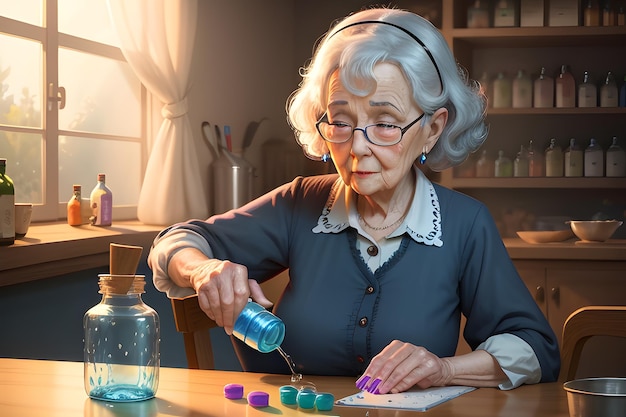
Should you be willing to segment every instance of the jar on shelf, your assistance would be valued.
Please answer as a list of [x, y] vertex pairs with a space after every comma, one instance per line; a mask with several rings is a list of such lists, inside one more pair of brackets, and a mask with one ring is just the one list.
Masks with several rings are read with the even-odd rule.
[[600, 107], [618, 107], [618, 94], [619, 96], [617, 85], [613, 74], [610, 70], [606, 75], [605, 81], [600, 90]]
[[520, 150], [517, 154], [513, 162], [513, 177], [529, 177], [529, 164], [528, 153], [524, 145], [520, 145]]
[[554, 79], [548, 75], [547, 75], [545, 67], [542, 67], [540, 74], [537, 79], [535, 79], [533, 87], [533, 107], [538, 108], [550, 108], [554, 107]]
[[626, 177], [626, 152], [623, 148], [619, 146], [617, 137], [613, 137], [611, 146], [607, 149], [606, 156], [606, 177]]
[[589, 146], [585, 149], [584, 156], [584, 177], [600, 177], [604, 176], [604, 152], [601, 146], [597, 142], [595, 138], [591, 138]]
[[489, 17], [488, 0], [475, 0], [470, 3], [467, 12], [467, 28], [489, 28]]
[[564, 172], [563, 152], [560, 146], [556, 143], [556, 139], [552, 138], [548, 147], [545, 152], [545, 165], [546, 177], [562, 177]]
[[544, 156], [538, 153], [534, 147], [533, 140], [530, 140], [527, 152], [528, 152], [529, 170], [529, 177], [544, 177]]
[[513, 169], [512, 162], [510, 158], [506, 157], [504, 151], [500, 150], [498, 153], [498, 157], [494, 163], [494, 177], [512, 177], [513, 173]]
[[596, 107], [598, 99], [597, 92], [597, 88], [595, 84], [591, 82], [589, 72], [585, 70], [583, 77], [583, 82], [579, 85], [578, 90], [578, 107], [585, 108], [592, 107]]
[[512, 107], [512, 86], [511, 81], [503, 72], [499, 72], [496, 78], [493, 82], [493, 108], [508, 108]]
[[574, 78], [567, 65], [562, 65], [560, 74], [559, 75], [555, 82], [556, 96], [556, 108], [570, 108], [575, 107], [576, 95], [575, 82]]
[[583, 177], [583, 152], [581, 148], [577, 145], [575, 138], [571, 138], [569, 146], [566, 150], [564, 160], [565, 164], [565, 169], [564, 169], [566, 177]]
[[518, 70], [517, 75], [513, 81], [512, 88], [512, 108], [531, 108], [533, 101], [533, 84], [529, 75], [523, 70]]
[[486, 149], [481, 152], [481, 156], [479, 158], [476, 163], [476, 177], [494, 177], [494, 162], [492, 158], [488, 154]]

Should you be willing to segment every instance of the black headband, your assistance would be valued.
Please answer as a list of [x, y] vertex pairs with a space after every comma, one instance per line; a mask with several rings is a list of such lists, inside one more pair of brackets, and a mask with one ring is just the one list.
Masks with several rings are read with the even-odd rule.
[[411, 32], [403, 27], [386, 21], [376, 20], [366, 20], [352, 23], [345, 26], [333, 33], [331, 37], [340, 32], [348, 28], [359, 25], [368, 24], [382, 24], [394, 27], [402, 31], [408, 35], [418, 43], [424, 50], [430, 59], [432, 63], [435, 68], [440, 82], [441, 90], [443, 93], [443, 83], [440, 71], [432, 54], [428, 47], [415, 35]]

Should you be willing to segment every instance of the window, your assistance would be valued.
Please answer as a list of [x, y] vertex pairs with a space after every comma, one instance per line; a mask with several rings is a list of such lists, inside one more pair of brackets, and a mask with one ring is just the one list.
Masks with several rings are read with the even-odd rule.
[[114, 219], [134, 218], [144, 169], [145, 120], [146, 92], [122, 55], [114, 28], [110, 21], [106, 0], [0, 0], [0, 157], [7, 158], [7, 172], [16, 185], [16, 202], [32, 202], [34, 206], [34, 220], [53, 220], [66, 217], [66, 202], [72, 196], [72, 184], [82, 184], [83, 198], [88, 198], [99, 173], [106, 173], [107, 184], [114, 194]]

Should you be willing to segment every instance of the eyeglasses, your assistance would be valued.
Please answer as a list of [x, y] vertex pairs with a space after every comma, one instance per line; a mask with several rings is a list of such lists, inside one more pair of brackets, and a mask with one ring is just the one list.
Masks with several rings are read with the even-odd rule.
[[378, 123], [362, 127], [354, 127], [347, 123], [342, 122], [332, 123], [328, 121], [327, 112], [316, 122], [316, 128], [323, 139], [331, 143], [341, 144], [350, 140], [354, 136], [354, 131], [359, 130], [363, 133], [367, 141], [375, 145], [382, 146], [392, 146], [398, 144], [402, 139], [404, 134], [415, 124], [425, 116], [424, 112], [416, 119], [403, 128], [395, 125], [384, 123]]

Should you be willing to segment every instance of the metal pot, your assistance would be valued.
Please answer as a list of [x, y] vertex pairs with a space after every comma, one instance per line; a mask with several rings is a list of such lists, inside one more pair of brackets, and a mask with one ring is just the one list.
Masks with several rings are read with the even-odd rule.
[[570, 417], [624, 417], [626, 410], [626, 378], [586, 378], [569, 381], [564, 384], [564, 388], [567, 392], [568, 404]]

